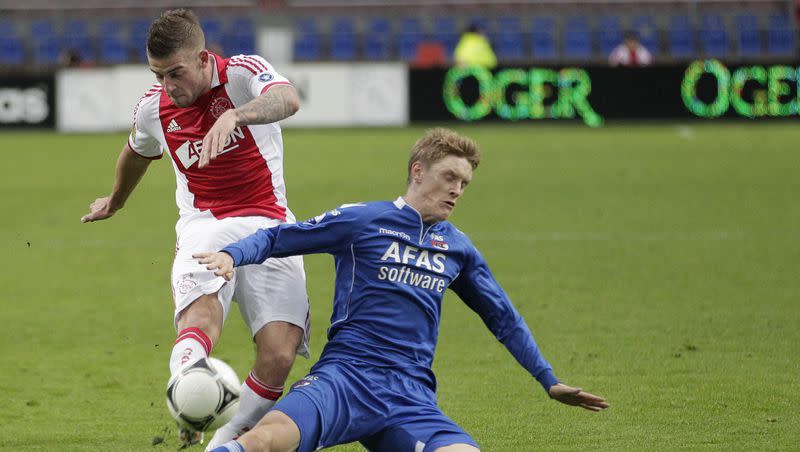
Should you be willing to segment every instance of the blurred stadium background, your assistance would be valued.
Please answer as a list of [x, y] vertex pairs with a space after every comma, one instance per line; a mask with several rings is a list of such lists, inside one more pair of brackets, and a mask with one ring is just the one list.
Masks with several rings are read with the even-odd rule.
[[716, 57], [735, 62], [794, 57], [796, 49], [795, 1], [791, 0], [693, 0], [677, 1], [655, 0], [532, 0], [442, 1], [404, 0], [231, 0], [174, 2], [163, 0], [106, 2], [97, 0], [23, 1], [0, 1], [0, 62], [8, 69], [46, 68], [59, 64], [62, 51], [73, 49], [79, 53], [84, 64], [100, 65], [145, 62], [143, 43], [150, 20], [164, 7], [191, 6], [201, 15], [209, 44], [228, 55], [257, 52], [285, 57], [278, 52], [288, 52], [292, 61], [416, 61], [419, 43], [431, 41], [441, 44], [450, 55], [462, 30], [470, 23], [481, 23], [488, 33], [501, 63], [538, 62], [562, 63], [566, 61], [603, 62], [612, 49], [621, 42], [624, 30], [637, 30], [643, 43], [663, 62], [683, 62], [700, 57]]
[[[798, 71], [796, 3], [792, 1], [536, 0], [523, 1], [125, 0], [0, 1], [0, 225], [0, 254], [7, 258], [0, 301], [0, 402], [0, 450], [175, 450], [176, 431], [163, 402], [167, 358], [173, 337], [168, 276], [174, 248], [174, 175], [167, 161], [156, 162], [122, 212], [108, 222], [80, 225], [89, 203], [112, 187], [114, 163], [129, 130], [133, 104], [155, 81], [145, 65], [144, 44], [148, 23], [165, 8], [193, 7], [203, 22], [209, 45], [226, 56], [258, 52], [295, 83], [303, 98], [300, 113], [284, 122], [287, 195], [297, 218], [308, 218], [341, 203], [395, 197], [402, 191], [407, 151], [426, 127], [443, 124], [477, 139], [484, 159], [453, 221], [472, 237], [519, 308], [561, 379], [608, 397], [613, 407], [598, 417], [554, 404], [547, 398], [466, 307], [451, 295], [446, 298], [435, 370], [439, 378], [440, 404], [489, 451], [582, 450], [796, 450], [800, 440], [800, 307], [800, 205], [798, 201]], [[312, 313], [313, 360], [298, 360], [289, 380], [301, 379], [323, 347], [330, 312], [332, 269], [327, 255], [306, 258]], [[464, 27], [482, 23], [500, 62], [496, 69], [452, 67], [452, 50]], [[252, 343], [235, 312], [214, 352], [244, 375], [252, 359]], [[607, 55], [631, 29], [655, 56], [651, 67], [610, 68]]]
[[[800, 106], [797, 94], [798, 2], [793, 0], [691, 0], [683, 1], [641, 0], [417, 1], [234, 0], [174, 2], [161, 0], [109, 3], [96, 0], [4, 2], [0, 2], [0, 80], [5, 88], [0, 104], [0, 126], [55, 128], [60, 131], [83, 132], [123, 130], [128, 127], [130, 106], [150, 84], [149, 74], [139, 68], [146, 60], [144, 44], [149, 23], [164, 7], [189, 6], [195, 8], [205, 29], [208, 47], [225, 56], [254, 53], [265, 56], [278, 70], [293, 79], [303, 98], [305, 108], [285, 126], [402, 126], [419, 121], [580, 119], [594, 127], [609, 119], [689, 119], [699, 117], [742, 117], [755, 118], [797, 116]], [[453, 64], [453, 51], [464, 29], [476, 23], [485, 31], [500, 64], [492, 73], [482, 68], [448, 70]], [[646, 68], [609, 67], [608, 56], [628, 32], [634, 34], [653, 55], [655, 63]]]

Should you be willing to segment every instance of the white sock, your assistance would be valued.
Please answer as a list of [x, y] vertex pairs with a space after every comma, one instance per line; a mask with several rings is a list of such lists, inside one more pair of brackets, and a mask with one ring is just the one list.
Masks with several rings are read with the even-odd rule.
[[208, 357], [213, 346], [212, 342], [204, 332], [198, 328], [191, 327], [180, 331], [174, 345], [170, 359], [169, 365], [170, 369], [170, 374], [173, 375], [183, 366], [196, 361], [204, 357]]
[[225, 443], [218, 446], [212, 450], [207, 448], [211, 452], [245, 452], [244, 447], [239, 443], [235, 441], [230, 441]]
[[241, 389], [238, 413], [226, 424], [216, 431], [208, 446], [210, 448], [223, 444], [241, 434], [246, 430], [252, 429], [274, 405], [283, 393], [284, 387], [275, 387], [267, 385], [258, 379], [251, 370]]

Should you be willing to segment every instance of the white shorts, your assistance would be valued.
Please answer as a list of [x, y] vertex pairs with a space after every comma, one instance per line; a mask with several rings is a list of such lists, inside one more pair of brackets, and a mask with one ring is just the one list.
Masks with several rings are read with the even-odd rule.
[[218, 220], [207, 211], [179, 224], [175, 258], [172, 270], [172, 288], [175, 304], [174, 319], [177, 325], [178, 315], [200, 296], [217, 292], [219, 301], [223, 308], [223, 319], [227, 318], [232, 299], [237, 302], [244, 320], [254, 335], [266, 324], [273, 321], [282, 321], [296, 325], [304, 330], [304, 337], [296, 352], [308, 358], [309, 308], [302, 257], [271, 258], [261, 264], [249, 265], [235, 268], [231, 281], [227, 282], [197, 262], [191, 255], [202, 252], [215, 252], [236, 241], [250, 235], [259, 229], [280, 225], [281, 221], [263, 217], [231, 217]]

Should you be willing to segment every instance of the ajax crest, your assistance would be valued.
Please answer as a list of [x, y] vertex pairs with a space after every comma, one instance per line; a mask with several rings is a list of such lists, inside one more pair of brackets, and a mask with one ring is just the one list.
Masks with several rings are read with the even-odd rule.
[[233, 108], [233, 106], [230, 100], [224, 97], [218, 97], [213, 100], [210, 107], [211, 114], [216, 118], [220, 116], [226, 111]]

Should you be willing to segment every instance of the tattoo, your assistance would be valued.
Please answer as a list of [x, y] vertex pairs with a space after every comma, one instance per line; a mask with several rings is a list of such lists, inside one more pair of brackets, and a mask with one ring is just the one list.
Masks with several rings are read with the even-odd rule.
[[286, 118], [294, 114], [297, 110], [297, 94], [294, 87], [287, 85], [278, 85], [272, 87], [264, 93], [242, 106], [236, 109], [238, 125], [265, 124], [276, 122]]

